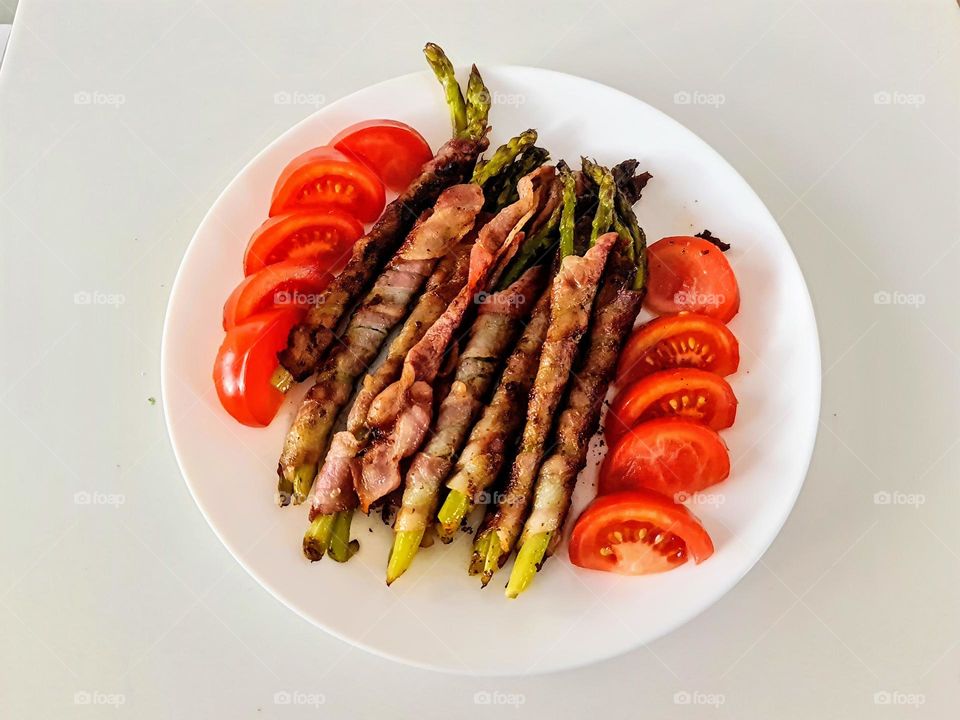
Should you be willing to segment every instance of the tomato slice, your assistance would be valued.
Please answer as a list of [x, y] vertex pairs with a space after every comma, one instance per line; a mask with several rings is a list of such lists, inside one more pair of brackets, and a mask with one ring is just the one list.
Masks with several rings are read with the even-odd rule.
[[323, 146], [308, 151], [295, 158], [286, 166], [275, 185], [270, 211], [270, 217], [298, 209], [338, 208], [364, 222], [371, 222], [377, 219], [385, 206], [385, 191], [382, 183], [373, 170], [331, 147]]
[[651, 311], [661, 314], [685, 311], [699, 312], [716, 318], [722, 322], [728, 322], [739, 310], [740, 299], [738, 285], [731, 266], [719, 248], [708, 241], [694, 236], [677, 236], [662, 238], [648, 248], [649, 278], [645, 304]]
[[282, 403], [284, 395], [270, 384], [270, 379], [276, 368], [276, 353], [286, 345], [290, 330], [303, 316], [302, 310], [292, 308], [267, 311], [254, 316], [228, 332], [218, 352], [213, 371], [214, 382], [221, 404], [230, 415], [243, 424], [253, 427], [264, 427], [270, 423]]
[[244, 279], [231, 294], [224, 305], [223, 317], [224, 329], [228, 330], [244, 322], [252, 316], [270, 309], [282, 307], [296, 307], [302, 309], [312, 307], [332, 276], [323, 265], [312, 262], [302, 263], [292, 260], [271, 264]]
[[727, 478], [730, 471], [729, 455], [726, 446], [717, 432], [701, 424], [680, 419], [669, 418], [648, 421], [635, 426], [610, 447], [601, 467], [598, 490], [600, 495], [627, 490], [648, 489], [668, 496], [679, 502], [687, 495], [700, 491]]
[[350, 255], [349, 251], [353, 244], [363, 233], [363, 225], [351, 215], [335, 209], [327, 209], [285, 213], [269, 218], [252, 235], [244, 254], [244, 275], [248, 276], [268, 265], [286, 260], [309, 261], [329, 266], [331, 272], [336, 272], [345, 264]]
[[419, 174], [423, 165], [434, 156], [425, 139], [413, 128], [399, 121], [384, 119], [374, 119], [351, 125], [332, 139], [330, 145], [363, 163], [375, 171], [387, 187], [399, 191], [405, 189]]
[[739, 364], [739, 344], [732, 332], [721, 322], [707, 315], [692, 313], [681, 313], [657, 318], [636, 329], [628, 340], [620, 357], [617, 380], [621, 384], [635, 381], [660, 370], [675, 368], [694, 368], [712, 372], [723, 377], [736, 372]]
[[729, 384], [722, 378], [710, 372], [688, 368], [661, 371], [647, 376], [627, 387], [616, 396], [606, 418], [605, 433], [608, 444], [612, 445], [629, 429], [644, 421], [661, 417], [680, 417], [705, 424], [716, 431], [731, 426], [735, 419], [738, 402]]
[[712, 539], [697, 518], [686, 508], [657, 493], [641, 490], [614, 493], [597, 498], [579, 517], [573, 529], [569, 545], [570, 562], [580, 567], [628, 575], [641, 575], [671, 570], [687, 561], [691, 556], [698, 565], [714, 553]]

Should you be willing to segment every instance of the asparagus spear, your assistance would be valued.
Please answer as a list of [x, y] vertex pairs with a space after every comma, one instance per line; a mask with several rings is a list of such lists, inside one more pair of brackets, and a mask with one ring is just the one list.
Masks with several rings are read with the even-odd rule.
[[477, 166], [472, 177], [472, 181], [482, 186], [486, 184], [490, 179], [499, 174], [519, 155], [527, 148], [533, 145], [537, 138], [537, 131], [529, 128], [499, 147], [489, 161]]
[[533, 146], [523, 152], [506, 172], [500, 175], [495, 183], [491, 183], [490, 192], [488, 196], [488, 206], [484, 209], [489, 209], [495, 206], [503, 207], [517, 200], [517, 184], [520, 178], [532, 172], [549, 160], [549, 152], [544, 148]]
[[[561, 236], [561, 267], [552, 285], [551, 317], [527, 411], [527, 417], [518, 452], [513, 462], [507, 488], [494, 513], [487, 516], [476, 538], [471, 570], [482, 568], [482, 583], [485, 587], [495, 571], [505, 563], [520, 532], [557, 406], [566, 387], [577, 346], [587, 326], [589, 312], [607, 256], [618, 236], [612, 234], [604, 235], [581, 257], [566, 252], [572, 250], [572, 220], [575, 209], [575, 188], [572, 179], [565, 178], [564, 211], [560, 222]], [[598, 213], [607, 212], [608, 208], [599, 208]]]
[[[618, 356], [640, 309], [645, 289], [646, 250], [642, 230], [636, 234], [642, 241], [635, 245], [635, 236], [627, 227], [639, 228], [626, 194], [617, 189], [627, 203], [619, 205], [617, 214], [621, 219], [620, 253], [609, 261], [611, 267], [599, 292], [585, 352], [579, 362], [566, 403], [558, 421], [556, 450], [541, 466], [534, 495], [533, 508], [525, 524], [517, 557], [506, 590], [507, 597], [515, 598], [528, 587], [547, 556], [552, 554], [559, 542], [578, 474], [584, 467], [590, 439], [597, 431], [602, 403], [615, 369]], [[597, 166], [584, 162], [584, 171], [596, 182], [613, 176]]]
[[487, 121], [491, 104], [491, 96], [475, 64], [471, 68], [466, 94], [466, 127], [464, 133], [467, 137], [483, 137], [487, 131]]
[[565, 164], [558, 166], [563, 184], [563, 197], [562, 214], [559, 222], [560, 234], [560, 255], [561, 259], [575, 254], [574, 235], [576, 200], [576, 184], [574, 175], [567, 166]]
[[427, 61], [443, 88], [451, 116], [451, 121], [454, 138], [464, 136], [467, 128], [467, 107], [460, 87], [456, 79], [453, 65], [440, 46], [433, 43], [427, 43], [423, 50]]

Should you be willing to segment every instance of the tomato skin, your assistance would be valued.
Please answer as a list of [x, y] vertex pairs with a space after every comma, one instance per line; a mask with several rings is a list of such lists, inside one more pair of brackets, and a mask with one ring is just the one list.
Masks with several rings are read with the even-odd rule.
[[303, 311], [292, 308], [269, 311], [256, 315], [230, 330], [225, 337], [214, 364], [213, 379], [221, 404], [228, 413], [242, 424], [252, 427], [265, 427], [270, 423], [283, 401], [284, 395], [270, 384], [270, 378], [276, 368], [276, 353], [285, 346], [290, 329], [302, 318]]
[[327, 286], [332, 276], [323, 265], [311, 262], [303, 263], [291, 260], [269, 265], [244, 279], [231, 294], [224, 305], [224, 329], [228, 331], [235, 326], [243, 323], [253, 315], [278, 307], [294, 307], [306, 309], [312, 306], [315, 299]]
[[302, 262], [310, 261], [328, 265], [331, 272], [339, 271], [349, 258], [349, 251], [355, 241], [363, 235], [363, 226], [357, 219], [342, 211], [334, 209], [324, 209], [285, 213], [268, 218], [253, 234], [247, 246], [244, 257], [244, 275], [248, 276], [268, 265], [287, 260]]
[[384, 119], [374, 119], [350, 125], [331, 140], [330, 145], [374, 170], [388, 188], [399, 191], [404, 189], [418, 176], [423, 165], [434, 156], [425, 139], [413, 128], [399, 121]]
[[609, 448], [600, 470], [598, 493], [604, 495], [619, 491], [644, 489], [661, 493], [679, 502], [686, 496], [721, 482], [730, 475], [730, 461], [726, 445], [715, 431], [701, 424], [675, 418], [666, 418], [644, 422], [634, 427]]
[[[642, 575], [670, 570], [684, 563], [691, 556], [698, 565], [714, 553], [712, 539], [697, 518], [686, 508], [661, 495], [649, 491], [639, 490], [615, 493], [597, 498], [577, 519], [569, 542], [569, 554], [571, 562], [579, 567], [628, 575]], [[661, 537], [661, 543], [654, 544], [657, 537]], [[619, 534], [619, 541], [613, 533]]]
[[635, 329], [625, 345], [619, 360], [617, 372], [617, 383], [622, 384], [631, 383], [660, 370], [678, 368], [693, 368], [708, 371], [724, 377], [737, 371], [739, 364], [739, 342], [726, 325], [707, 315], [683, 312], [675, 315], [667, 315], [656, 318]]
[[385, 203], [384, 185], [372, 170], [331, 147], [323, 146], [308, 151], [296, 157], [284, 168], [275, 186], [269, 215], [272, 216], [298, 209], [337, 208], [352, 215], [362, 222], [373, 222], [382, 213]]
[[645, 306], [657, 314], [675, 313], [682, 311], [699, 312], [716, 318], [725, 323], [734, 317], [739, 310], [740, 300], [739, 288], [732, 268], [720, 249], [708, 241], [694, 236], [674, 236], [663, 238], [648, 248], [649, 278]]
[[629, 429], [644, 421], [662, 417], [680, 417], [705, 424], [716, 431], [731, 426], [735, 419], [738, 402], [730, 386], [724, 379], [713, 373], [691, 368], [658, 371], [624, 388], [615, 398], [606, 417], [605, 434], [608, 444], [613, 445]]

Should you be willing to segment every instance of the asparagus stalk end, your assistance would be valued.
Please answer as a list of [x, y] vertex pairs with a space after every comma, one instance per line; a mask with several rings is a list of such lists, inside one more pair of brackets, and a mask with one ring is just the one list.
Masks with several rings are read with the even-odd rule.
[[439, 525], [438, 533], [442, 541], [449, 542], [460, 526], [462, 519], [469, 513], [471, 506], [470, 498], [465, 494], [452, 489], [447, 496], [437, 515]]
[[314, 519], [303, 538], [303, 552], [306, 557], [313, 562], [321, 560], [329, 547], [336, 515], [321, 515]]
[[529, 586], [543, 562], [552, 534], [551, 532], [543, 532], [530, 535], [519, 549], [505, 592], [506, 598], [515, 599]]
[[389, 556], [386, 579], [386, 584], [390, 585], [408, 569], [419, 549], [424, 533], [423, 529], [418, 530], [402, 531], [395, 532], [393, 545]]
[[287, 393], [294, 383], [295, 379], [291, 373], [282, 366], [279, 365], [271, 377], [270, 384], [279, 391], [283, 393]]
[[328, 553], [332, 559], [338, 562], [347, 562], [359, 549], [359, 541], [349, 539], [353, 510], [349, 510], [336, 513], [333, 522]]

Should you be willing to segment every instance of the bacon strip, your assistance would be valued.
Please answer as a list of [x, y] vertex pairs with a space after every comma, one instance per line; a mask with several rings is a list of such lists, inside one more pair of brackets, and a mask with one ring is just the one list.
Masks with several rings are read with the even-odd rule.
[[[552, 286], [551, 319], [530, 398], [520, 447], [514, 459], [506, 489], [494, 512], [487, 515], [477, 535], [477, 541], [488, 536], [501, 547], [498, 562], [502, 566], [513, 547], [521, 530], [556, 410], [567, 384], [578, 344], [587, 328], [596, 291], [609, 251], [618, 238], [617, 233], [607, 233], [599, 238], [596, 244], [582, 256], [571, 255], [564, 258]], [[479, 570], [483, 560], [476, 552], [471, 565], [471, 570]], [[490, 575], [485, 575], [484, 582], [489, 580]]]
[[449, 392], [442, 401], [434, 423], [432, 437], [414, 457], [406, 476], [402, 502], [394, 527], [396, 531], [424, 529], [436, 508], [440, 487], [451, 470], [454, 454], [459, 450], [491, 387], [501, 359], [515, 339], [523, 319], [530, 311], [533, 299], [542, 285], [543, 269], [535, 266], [504, 290], [484, 298], [466, 346], [460, 356], [455, 378]]
[[428, 281], [420, 298], [391, 344], [385, 359], [374, 372], [368, 373], [364, 378], [347, 420], [346, 429], [334, 435], [322, 467], [314, 483], [310, 501], [310, 521], [319, 515], [330, 514], [357, 506], [352, 471], [358, 466], [354, 461], [367, 442], [366, 418], [371, 402], [382, 390], [399, 376], [406, 354], [442, 313], [466, 282], [468, 269], [469, 249], [473, 241], [469, 236], [442, 259]]
[[385, 208], [384, 212], [368, 233], [354, 244], [351, 256], [343, 270], [333, 279], [301, 323], [291, 330], [287, 348], [278, 354], [278, 361], [299, 381], [306, 379], [316, 368], [334, 338], [334, 332], [347, 310], [370, 283], [407, 234], [421, 213], [432, 205], [444, 189], [468, 179], [479, 156], [489, 144], [486, 138], [453, 138], [438, 150], [434, 158], [427, 162], [410, 186]]
[[367, 512], [371, 504], [399, 486], [401, 480], [399, 466], [402, 459], [411, 455], [422, 443], [432, 415], [433, 391], [431, 387], [454, 333], [459, 326], [470, 303], [478, 291], [485, 289], [495, 266], [510, 257], [517, 247], [520, 230], [537, 209], [542, 186], [553, 179], [555, 172], [552, 167], [543, 167], [521, 179], [518, 185], [519, 200], [504, 209], [482, 228], [471, 252], [469, 274], [467, 284], [406, 357], [400, 379], [382, 391], [371, 404], [367, 422], [373, 431], [373, 440], [363, 454], [361, 470], [356, 488], [362, 509]]
[[538, 368], [541, 351], [550, 321], [550, 307], [551, 291], [549, 287], [539, 298], [529, 321], [508, 360], [493, 398], [471, 431], [468, 439], [460, 454], [452, 475], [447, 484], [448, 488], [462, 493], [478, 504], [481, 494], [493, 485], [500, 473], [513, 439], [523, 426], [529, 394]]
[[534, 493], [533, 507], [524, 527], [520, 546], [531, 533], [553, 532], [546, 553], [552, 554], [563, 537], [559, 531], [564, 524], [578, 475], [585, 465], [589, 443], [598, 428], [601, 409], [622, 347], [634, 323], [642, 302], [642, 293], [630, 289], [636, 269], [625, 252], [619, 252], [609, 260], [605, 279], [598, 293], [588, 335], [584, 341], [585, 347], [574, 370], [565, 406], [559, 417], [555, 434], [555, 450], [542, 464]]
[[[337, 416], [350, 397], [355, 380], [373, 362], [393, 327], [403, 318], [411, 301], [431, 273], [439, 257], [447, 251], [449, 245], [458, 243], [472, 227], [483, 203], [483, 192], [475, 183], [450, 187], [440, 195], [432, 212], [421, 218], [354, 314], [338, 347], [323, 363], [315, 383], [302, 402], [294, 422], [286, 437], [278, 468], [282, 488], [294, 486], [294, 503], [304, 500], [293, 482], [299, 468], [307, 467], [315, 472], [326, 448], [329, 435]], [[281, 490], [277, 500], [284, 505], [290, 501]], [[342, 493], [338, 498], [339, 502], [349, 502]]]

